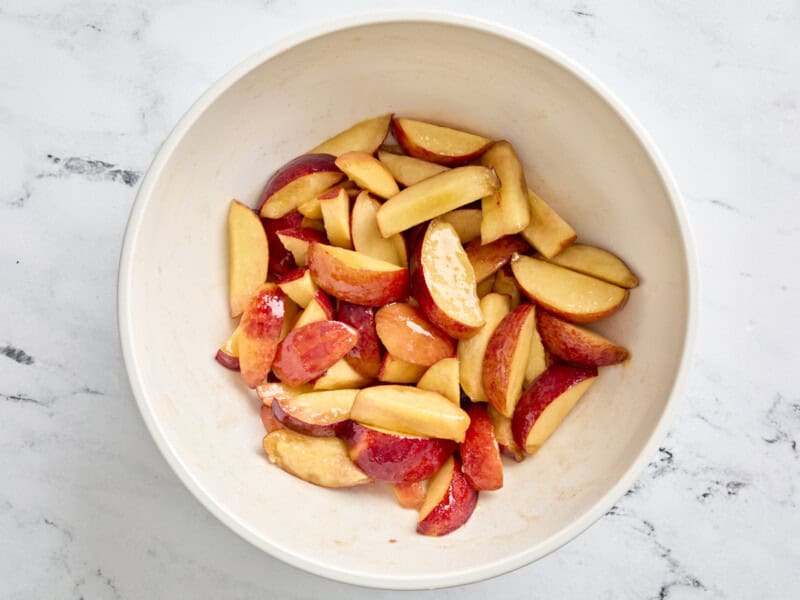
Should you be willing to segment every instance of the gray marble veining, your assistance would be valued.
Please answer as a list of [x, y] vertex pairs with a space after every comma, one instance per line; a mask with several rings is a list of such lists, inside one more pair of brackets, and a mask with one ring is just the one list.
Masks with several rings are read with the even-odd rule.
[[[115, 279], [122, 234], [139, 180], [157, 148], [184, 110], [211, 82], [244, 57], [275, 39], [332, 17], [393, 6], [388, 0], [292, 3], [287, 1], [208, 2], [7, 0], [0, 8], [0, 401], [0, 598], [388, 598], [399, 594], [355, 588], [304, 574], [262, 554], [222, 526], [189, 495], [161, 458], [139, 418], [125, 379], [116, 332]], [[698, 248], [702, 287], [701, 326], [693, 373], [680, 416], [645, 472], [607, 516], [570, 544], [537, 563], [491, 581], [419, 596], [442, 598], [604, 598], [608, 599], [800, 598], [800, 510], [800, 387], [796, 384], [800, 248], [800, 5], [795, 1], [673, 3], [612, 1], [501, 3], [445, 0], [410, 4], [467, 13], [524, 30], [561, 49], [599, 76], [636, 114], [661, 148], [684, 194]]]

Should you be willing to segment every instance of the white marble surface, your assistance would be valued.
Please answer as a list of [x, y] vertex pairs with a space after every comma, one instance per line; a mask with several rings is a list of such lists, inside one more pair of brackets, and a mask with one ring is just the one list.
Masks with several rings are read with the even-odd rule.
[[[116, 269], [124, 227], [140, 175], [179, 116], [208, 85], [241, 59], [280, 36], [329, 18], [392, 6], [392, 2], [314, 2], [206, 0], [202, 2], [5, 0], [0, 5], [0, 482], [0, 598], [385, 598], [399, 593], [363, 590], [302, 573], [263, 554], [223, 527], [184, 489], [158, 453], [137, 412], [122, 365], [115, 320]], [[607, 83], [644, 123], [669, 162], [685, 197], [698, 248], [702, 287], [700, 336], [683, 411], [644, 475], [609, 514], [568, 546], [533, 565], [488, 582], [419, 596], [443, 598], [800, 598], [800, 447], [800, 389], [796, 383], [800, 242], [800, 6], [797, 2], [558, 2], [553, 0], [502, 3], [461, 0], [412, 3], [475, 15], [527, 31], [571, 55]]]

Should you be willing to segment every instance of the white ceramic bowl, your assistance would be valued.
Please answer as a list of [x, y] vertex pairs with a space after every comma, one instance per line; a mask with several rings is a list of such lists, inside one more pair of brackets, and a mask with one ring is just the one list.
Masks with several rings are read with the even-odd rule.
[[[161, 148], [140, 188], [126, 234], [119, 279], [119, 319], [125, 363], [143, 418], [168, 462], [195, 496], [235, 532], [275, 557], [319, 575], [372, 587], [425, 588], [467, 583], [504, 573], [534, 560], [566, 543], [607, 511], [632, 484], [664, 436], [685, 378], [694, 320], [695, 271], [688, 230], [676, 189], [649, 139], [624, 108], [601, 85], [556, 51], [519, 33], [457, 17], [425, 14], [395, 15], [342, 21], [289, 39], [252, 57], [214, 84], [186, 114]], [[415, 513], [398, 508], [387, 486], [335, 491], [311, 486], [268, 464], [260, 447], [263, 431], [253, 394], [245, 390], [237, 374], [219, 367], [211, 358], [234, 324], [226, 315], [226, 211], [233, 196], [253, 205], [268, 176], [279, 165], [356, 121], [389, 111], [452, 124], [512, 141], [527, 169], [528, 181], [574, 225], [583, 240], [611, 248], [627, 260], [643, 280], [624, 311], [597, 326], [633, 351], [630, 365], [608, 369], [537, 456], [520, 464], [508, 464], [503, 490], [482, 495], [469, 524], [447, 537], [431, 538], [415, 534]]]

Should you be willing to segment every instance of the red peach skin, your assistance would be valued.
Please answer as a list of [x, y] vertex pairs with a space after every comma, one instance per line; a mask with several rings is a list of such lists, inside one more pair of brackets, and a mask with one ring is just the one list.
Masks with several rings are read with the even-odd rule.
[[357, 343], [358, 332], [346, 324], [336, 321], [318, 321], [291, 331], [278, 346], [272, 366], [275, 375], [289, 386], [296, 386], [318, 377], [339, 360]]

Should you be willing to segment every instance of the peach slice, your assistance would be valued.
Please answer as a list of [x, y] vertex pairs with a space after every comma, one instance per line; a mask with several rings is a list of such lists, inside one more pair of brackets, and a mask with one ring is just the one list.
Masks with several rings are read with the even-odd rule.
[[267, 382], [257, 386], [256, 391], [259, 398], [263, 405], [268, 406], [272, 406], [272, 404], [277, 398], [288, 399], [292, 398], [298, 395], [312, 391], [311, 386], [304, 385], [293, 387], [281, 382]]
[[424, 501], [425, 493], [425, 481], [417, 481], [415, 482], [405, 483], [399, 482], [393, 484], [393, 490], [399, 505], [403, 508], [418, 510]]
[[349, 455], [352, 461], [369, 476], [376, 480], [407, 483], [424, 480], [431, 477], [453, 453], [456, 444], [451, 440], [408, 435], [367, 426], [351, 420], [340, 436], [347, 442]]
[[278, 238], [285, 248], [291, 252], [298, 267], [305, 267], [307, 263], [307, 255], [309, 246], [312, 242], [327, 243], [327, 240], [324, 234], [316, 229], [299, 227], [301, 228], [285, 229], [277, 232]]
[[431, 366], [417, 383], [417, 388], [439, 393], [456, 405], [460, 406], [459, 364], [458, 359], [450, 357], [442, 359]]
[[269, 460], [288, 473], [311, 483], [324, 487], [335, 488], [350, 487], [373, 482], [349, 458], [346, 445], [342, 440], [334, 437], [317, 437], [309, 436], [284, 428], [269, 433], [263, 440], [263, 447]]
[[[538, 326], [533, 329], [531, 334], [530, 347], [530, 352], [524, 375], [523, 386], [525, 389], [540, 375], [546, 370], [550, 363], [550, 358], [541, 338]], [[538, 325], [538, 318], [544, 311], [536, 307], [535, 312]]]
[[384, 237], [388, 237], [470, 203], [491, 193], [499, 188], [499, 181], [493, 171], [483, 166], [464, 166], [435, 175], [405, 189], [391, 198], [382, 205], [377, 215], [378, 225]]
[[436, 218], [428, 224], [417, 245], [411, 265], [412, 288], [416, 299], [426, 317], [450, 336], [459, 339], [467, 338], [475, 334], [484, 323], [484, 318], [480, 310], [474, 271], [453, 226]]
[[392, 130], [396, 139], [408, 155], [440, 164], [450, 166], [465, 164], [477, 158], [492, 144], [492, 140], [477, 135], [456, 129], [411, 119], [394, 117], [392, 121]]
[[238, 353], [238, 344], [239, 328], [238, 326], [218, 350], [215, 356], [215, 360], [224, 367], [231, 370], [238, 371], [240, 368]]
[[498, 412], [493, 406], [488, 405], [488, 414], [494, 428], [494, 434], [501, 452], [517, 462], [521, 462], [526, 456], [524, 450], [515, 442], [512, 430], [512, 420]]
[[397, 182], [405, 187], [408, 187], [439, 173], [446, 171], [448, 167], [431, 162], [412, 157], [388, 152], [382, 150], [378, 152], [378, 158], [381, 162], [389, 171]]
[[282, 341], [295, 326], [300, 308], [294, 301], [287, 297], [284, 297], [284, 318], [279, 340]]
[[482, 213], [481, 209], [467, 208], [462, 208], [451, 211], [442, 215], [440, 219], [451, 224], [455, 229], [462, 244], [466, 244], [475, 239], [480, 237], [481, 229]]
[[500, 189], [491, 196], [485, 197], [482, 202], [483, 216], [481, 231], [482, 244], [488, 244], [505, 236], [518, 233], [528, 227], [531, 217], [525, 176], [521, 165], [510, 143], [506, 141], [498, 141], [481, 157], [481, 164], [494, 169], [501, 183]]
[[512, 310], [516, 308], [521, 302], [521, 292], [511, 271], [510, 266], [505, 266], [497, 272], [495, 278], [493, 285], [493, 291], [497, 293], [504, 294], [508, 296], [510, 300], [510, 305]]
[[284, 216], [306, 202], [315, 198], [322, 192], [340, 181], [344, 176], [335, 163], [336, 158], [330, 154], [318, 153], [302, 155], [290, 161], [276, 171], [267, 183], [262, 193], [259, 208], [261, 217], [276, 219]]
[[588, 329], [562, 320], [544, 311], [539, 310], [537, 316], [537, 326], [542, 342], [549, 352], [572, 364], [587, 366], [604, 366], [616, 364], [623, 362], [628, 358], [629, 354], [625, 348], [614, 343], [599, 334]]
[[269, 273], [278, 276], [283, 275], [297, 268], [293, 255], [284, 247], [277, 235], [278, 231], [300, 227], [302, 226], [303, 217], [298, 211], [293, 211], [278, 219], [261, 219], [267, 235], [269, 250]]
[[324, 222], [320, 219], [314, 218], [310, 218], [303, 216], [300, 226], [306, 228], [316, 229], [322, 233], [326, 233], [325, 232]]
[[352, 388], [360, 388], [365, 386], [370, 383], [371, 379], [363, 376], [357, 371], [344, 359], [338, 361], [327, 370], [324, 374], [313, 381], [313, 388], [315, 391], [320, 390], [334, 390]]
[[468, 339], [459, 340], [457, 350], [457, 357], [459, 362], [460, 384], [467, 396], [474, 401], [489, 401], [483, 386], [483, 364], [487, 346], [497, 327], [503, 319], [510, 311], [510, 302], [507, 296], [494, 293], [490, 293], [480, 300], [480, 309], [485, 319], [485, 323], [474, 336]]
[[352, 250], [352, 243], [350, 225], [350, 203], [348, 194], [344, 189], [338, 188], [322, 194], [319, 198], [325, 232], [329, 241], [332, 245]]
[[521, 394], [525, 372], [531, 349], [530, 339], [535, 327], [535, 308], [529, 304], [522, 304], [503, 318], [491, 338], [486, 348], [482, 369], [483, 386], [489, 401], [499, 412], [508, 417], [513, 416], [514, 408]]
[[500, 489], [503, 484], [503, 471], [499, 448], [494, 431], [494, 427], [485, 406], [474, 404], [465, 409], [470, 418], [470, 424], [465, 436], [465, 440], [459, 445], [459, 451], [462, 461], [462, 472], [471, 486], [479, 491], [487, 491]]
[[387, 114], [359, 122], [322, 143], [310, 151], [310, 153], [324, 153], [336, 156], [352, 151], [362, 151], [372, 154], [378, 149], [387, 135], [392, 114]]
[[274, 283], [264, 283], [259, 287], [242, 316], [239, 328], [238, 344], [240, 368], [242, 378], [248, 387], [253, 388], [262, 383], [271, 369], [278, 345], [285, 314], [284, 294]]
[[318, 289], [311, 276], [310, 271], [306, 268], [299, 268], [288, 273], [277, 279], [276, 283], [283, 292], [300, 307], [306, 308], [312, 300]]
[[469, 417], [462, 409], [440, 394], [403, 385], [381, 385], [361, 389], [351, 410], [351, 418], [361, 423], [411, 435], [451, 439], [457, 442], [462, 442], [469, 423]]
[[297, 210], [305, 219], [322, 220], [322, 209], [319, 197], [315, 197], [298, 206]]
[[621, 259], [609, 251], [593, 246], [581, 244], [573, 244], [551, 258], [551, 262], [624, 288], [636, 288], [639, 284], [638, 278]]
[[577, 237], [574, 229], [534, 192], [529, 189], [528, 194], [531, 216], [529, 225], [520, 234], [545, 257], [551, 258], [572, 244]]
[[518, 403], [512, 419], [512, 430], [516, 443], [529, 454], [535, 453], [554, 431], [597, 377], [597, 367], [581, 367], [563, 364], [558, 364], [550, 367], [527, 389]]
[[401, 234], [396, 234], [384, 239], [377, 225], [377, 214], [381, 204], [370, 196], [368, 192], [363, 191], [357, 197], [352, 210], [352, 239], [355, 250], [359, 252], [380, 260], [403, 267], [407, 267], [407, 253], [405, 241]]
[[628, 290], [589, 276], [537, 259], [525, 256], [512, 258], [512, 270], [519, 286], [528, 297], [548, 311], [572, 322], [583, 323], [595, 321], [611, 315], [621, 309], [627, 301], [629, 294]]
[[228, 213], [229, 269], [229, 300], [231, 317], [239, 317], [247, 306], [254, 292], [266, 280], [269, 261], [269, 248], [266, 233], [256, 213], [238, 201], [232, 200]]
[[407, 298], [409, 277], [407, 269], [371, 257], [361, 253], [318, 243], [312, 243], [309, 249], [308, 261], [312, 276], [319, 287], [338, 298], [352, 303], [370, 306], [381, 306], [390, 302]]
[[337, 319], [353, 327], [359, 334], [358, 343], [345, 355], [344, 360], [363, 377], [370, 379], [377, 377], [381, 366], [381, 350], [379, 338], [376, 329], [374, 310], [369, 307], [354, 304], [344, 301], [339, 301], [337, 311]]
[[360, 187], [382, 198], [389, 198], [399, 193], [399, 188], [391, 173], [384, 164], [368, 153], [359, 151], [353, 151], [340, 155], [336, 160], [336, 166]]
[[416, 384], [424, 374], [426, 370], [425, 366], [416, 365], [403, 361], [386, 352], [381, 362], [377, 378], [380, 382], [389, 383]]
[[289, 397], [279, 396], [275, 398], [271, 406], [274, 417], [285, 426], [301, 433], [322, 437], [330, 437], [335, 436], [343, 430], [349, 419], [349, 413], [358, 391], [357, 389], [338, 389], [340, 390], [317, 391], [299, 394]]
[[310, 381], [324, 373], [339, 360], [357, 343], [358, 332], [346, 324], [336, 321], [318, 321], [292, 330], [278, 346], [272, 366], [273, 371], [280, 380], [291, 386], [295, 386]]
[[468, 244], [465, 250], [475, 273], [476, 282], [481, 282], [496, 272], [511, 260], [512, 255], [526, 251], [530, 248], [529, 244], [519, 236], [514, 235], [497, 239], [490, 243], [482, 244], [481, 240], [474, 240]]
[[450, 337], [424, 318], [420, 310], [405, 303], [392, 303], [379, 309], [375, 315], [376, 330], [380, 340], [391, 355], [409, 363], [429, 367], [442, 359], [454, 355], [455, 345]]
[[424, 501], [419, 511], [418, 518], [417, 532], [424, 535], [435, 536], [440, 536], [448, 534], [462, 526], [471, 516], [477, 503], [478, 491], [471, 487], [461, 470], [460, 462], [452, 456], [431, 479], [428, 485]]
[[274, 417], [271, 406], [267, 405], [262, 405], [259, 410], [259, 415], [266, 432], [268, 434], [284, 427], [283, 424]]
[[334, 316], [334, 307], [329, 297], [321, 290], [317, 290], [312, 299], [294, 323], [293, 322], [292, 330], [298, 329], [315, 322], [333, 320]]

